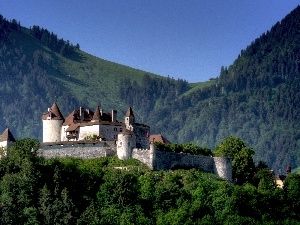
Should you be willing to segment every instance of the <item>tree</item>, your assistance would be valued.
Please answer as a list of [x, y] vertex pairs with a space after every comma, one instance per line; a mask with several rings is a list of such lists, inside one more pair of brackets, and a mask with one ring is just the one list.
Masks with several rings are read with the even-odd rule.
[[230, 157], [233, 159], [232, 163], [232, 167], [233, 179], [235, 179], [238, 184], [243, 184], [243, 183], [252, 181], [253, 175], [254, 177], [255, 167], [254, 162], [252, 156], [253, 154], [254, 156], [254, 150], [251, 148], [246, 146], [246, 145], [240, 138], [229, 136], [222, 142], [216, 147], [215, 152], [214, 151], [215, 156], [221, 156]]
[[300, 175], [298, 174], [291, 174], [289, 175], [288, 175], [284, 182], [284, 190], [285, 194], [288, 204], [290, 211], [290, 215], [294, 217], [299, 220], [300, 218], [299, 214], [300, 206]]

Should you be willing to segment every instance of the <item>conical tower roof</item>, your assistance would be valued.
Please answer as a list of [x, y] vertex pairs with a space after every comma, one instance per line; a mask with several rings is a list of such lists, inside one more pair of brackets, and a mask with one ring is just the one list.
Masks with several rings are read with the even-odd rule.
[[92, 121], [97, 121], [101, 120], [100, 108], [98, 105], [93, 116]]
[[0, 137], [0, 141], [5, 141], [14, 142], [16, 141], [10, 130], [7, 128], [6, 128]]
[[64, 120], [64, 118], [59, 109], [56, 103], [53, 103], [52, 108], [51, 106], [51, 111], [53, 118], [53, 119], [60, 120]]
[[135, 117], [133, 113], [133, 111], [131, 107], [129, 107], [126, 113], [125, 117]]

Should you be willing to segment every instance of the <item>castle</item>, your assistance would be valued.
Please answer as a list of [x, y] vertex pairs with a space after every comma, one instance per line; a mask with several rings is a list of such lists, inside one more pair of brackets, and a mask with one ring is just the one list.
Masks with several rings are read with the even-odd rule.
[[220, 177], [230, 181], [232, 180], [232, 171], [231, 158], [223, 157], [215, 157], [201, 156], [182, 153], [162, 152], [155, 149], [154, 143], [155, 138], [150, 139], [150, 128], [148, 125], [137, 123], [132, 109], [130, 106], [125, 115], [124, 122], [117, 121], [117, 110], [112, 110], [110, 114], [105, 112], [98, 106], [94, 112], [89, 109], [80, 108], [70, 113], [65, 119], [59, 109], [55, 102], [42, 116], [43, 126], [43, 142], [37, 154], [46, 158], [65, 157], [92, 158], [103, 157], [117, 155], [119, 159], [124, 160], [131, 158], [137, 159], [148, 166], [151, 170], [166, 170], [178, 168], [197, 168], [204, 171], [218, 174]]

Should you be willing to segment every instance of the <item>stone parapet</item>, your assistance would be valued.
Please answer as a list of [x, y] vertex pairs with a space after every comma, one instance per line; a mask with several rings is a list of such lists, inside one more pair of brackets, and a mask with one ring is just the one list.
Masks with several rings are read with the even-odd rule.
[[86, 143], [82, 144], [78, 144], [72, 145], [73, 144], [68, 145], [64, 144], [60, 145], [47, 145], [41, 146], [39, 150], [37, 152], [38, 155], [47, 158], [45, 159], [55, 158], [59, 158], [70, 157], [86, 159], [93, 158], [105, 157], [112, 156], [116, 154], [116, 149], [106, 145], [105, 143], [99, 143], [95, 144], [91, 143]]

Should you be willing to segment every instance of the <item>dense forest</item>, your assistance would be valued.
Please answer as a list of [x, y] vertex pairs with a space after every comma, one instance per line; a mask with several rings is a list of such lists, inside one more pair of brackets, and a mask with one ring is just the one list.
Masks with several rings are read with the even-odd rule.
[[185, 143], [190, 142], [213, 149], [229, 135], [240, 137], [255, 150], [255, 163], [263, 159], [276, 173], [284, 173], [284, 168], [289, 164], [294, 168], [300, 165], [300, 132], [298, 128], [300, 124], [299, 112], [300, 95], [299, 91], [300, 53], [300, 7], [297, 8], [254, 41], [239, 54], [231, 66], [221, 68], [219, 76], [215, 79], [204, 83], [191, 84], [184, 80], [163, 77], [110, 62], [92, 56], [81, 51], [78, 44], [74, 45], [69, 42], [59, 38], [54, 33], [35, 25], [28, 29], [15, 20], [9, 21], [0, 16], [0, 97], [0, 133], [7, 125], [17, 138], [26, 137], [34, 137], [41, 140], [41, 114], [56, 101], [64, 115], [81, 106], [93, 109], [99, 105], [107, 111], [118, 109], [118, 120], [123, 121], [122, 117], [130, 104], [133, 108], [138, 121], [150, 125], [152, 133], [161, 133], [174, 143]]
[[[274, 176], [263, 162], [255, 166], [255, 173], [249, 180], [238, 185], [222, 180], [213, 174], [205, 173], [195, 169], [166, 171], [150, 171], [142, 164], [132, 159], [125, 161], [121, 161], [114, 157], [85, 160], [69, 158], [46, 160], [35, 155], [39, 145], [39, 140], [26, 138], [17, 141], [14, 146], [10, 149], [8, 157], [1, 156], [0, 165], [0, 224], [93, 224], [163, 224], [237, 224], [300, 224], [299, 212], [300, 208], [300, 176], [296, 174], [287, 175], [283, 189], [275, 187]], [[236, 142], [236, 138], [229, 138], [231, 142], [226, 140], [218, 146], [217, 152], [227, 151], [224, 145]], [[128, 170], [113, 169], [116, 165], [128, 168]], [[238, 140], [239, 145], [244, 146], [242, 141]], [[248, 147], [242, 147], [240, 154], [242, 151]]]

